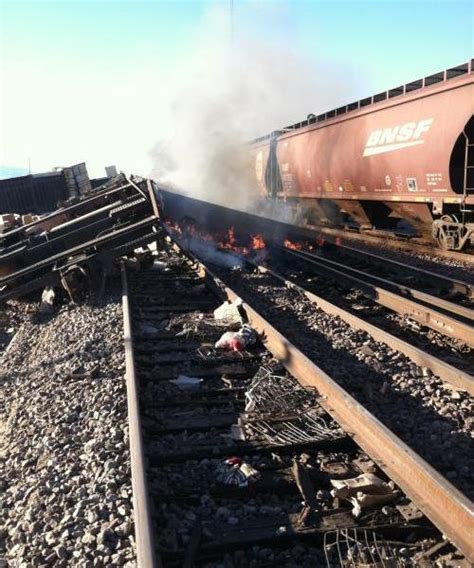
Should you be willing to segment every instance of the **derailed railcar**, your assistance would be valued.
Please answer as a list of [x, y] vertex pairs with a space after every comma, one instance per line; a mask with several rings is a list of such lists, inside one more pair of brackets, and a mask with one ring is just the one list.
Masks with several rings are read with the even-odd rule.
[[474, 240], [474, 59], [467, 63], [317, 116], [311, 115], [305, 121], [284, 128], [252, 142], [258, 191], [271, 197], [303, 205], [308, 221], [320, 220], [329, 221], [340, 220], [342, 214], [347, 214], [363, 228], [375, 227], [392, 214], [411, 223], [420, 233], [433, 235], [443, 248], [459, 249]]

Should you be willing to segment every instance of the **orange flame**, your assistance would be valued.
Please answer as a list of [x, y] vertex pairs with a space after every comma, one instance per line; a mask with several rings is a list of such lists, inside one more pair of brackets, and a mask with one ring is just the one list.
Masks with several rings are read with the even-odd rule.
[[261, 251], [267, 247], [261, 234], [251, 235], [250, 240], [247, 246], [240, 246], [235, 234], [235, 230], [232, 225], [224, 234], [211, 234], [199, 228], [192, 224], [185, 224], [181, 225], [170, 220], [166, 220], [167, 226], [181, 236], [186, 235], [198, 238], [215, 243], [221, 249], [230, 250], [242, 255], [246, 255], [253, 251]]
[[284, 244], [285, 247], [294, 250], [302, 250], [303, 247], [302, 244], [298, 243], [294, 243], [288, 239], [285, 239]]
[[251, 238], [251, 243], [250, 248], [254, 250], [260, 250], [266, 248], [266, 245], [264, 240], [262, 236], [258, 234], [257, 235], [253, 235]]

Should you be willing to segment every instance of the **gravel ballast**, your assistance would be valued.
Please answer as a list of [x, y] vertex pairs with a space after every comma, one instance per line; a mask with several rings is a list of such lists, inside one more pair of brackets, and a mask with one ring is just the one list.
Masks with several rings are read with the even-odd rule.
[[416, 251], [401, 250], [394, 248], [393, 244], [388, 244], [382, 240], [376, 244], [365, 243], [358, 240], [354, 240], [349, 237], [344, 237], [344, 244], [352, 247], [360, 251], [364, 251], [422, 269], [455, 279], [474, 284], [474, 278], [472, 264], [468, 262], [468, 257], [465, 262], [436, 254], [436, 247], [431, 254], [427, 247], [427, 253]]
[[472, 470], [472, 441], [471, 437], [473, 401], [466, 393], [451, 389], [437, 377], [416, 365], [403, 355], [374, 340], [366, 332], [353, 330], [339, 318], [324, 313], [294, 290], [287, 289], [281, 282], [270, 276], [240, 271], [228, 272], [218, 269], [224, 281], [265, 316], [265, 318], [361, 403], [467, 496], [472, 499], [474, 488], [470, 474]]
[[14, 567], [43, 566], [135, 566], [130, 468], [123, 340], [122, 310], [118, 296], [99, 306], [63, 306], [46, 321], [32, 317], [23, 322], [1, 360], [2, 388], [5, 410], [2, 426], [2, 451], [5, 460], [3, 480], [4, 502], [2, 522], [7, 564]]
[[440, 333], [413, 320], [407, 315], [401, 315], [386, 308], [365, 295], [362, 291], [333, 279], [319, 275], [304, 269], [304, 264], [296, 262], [292, 266], [277, 257], [275, 261], [271, 255], [266, 260], [266, 264], [282, 276], [364, 320], [402, 339], [445, 362], [469, 374], [473, 368], [474, 356], [469, 346], [459, 340]]

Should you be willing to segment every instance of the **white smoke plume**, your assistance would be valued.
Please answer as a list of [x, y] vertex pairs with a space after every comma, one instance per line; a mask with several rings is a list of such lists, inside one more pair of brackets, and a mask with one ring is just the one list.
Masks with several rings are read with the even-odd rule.
[[250, 159], [247, 143], [251, 139], [304, 119], [310, 113], [319, 113], [336, 107], [346, 101], [348, 89], [347, 71], [336, 72], [334, 62], [321, 62], [316, 59], [302, 56], [286, 43], [266, 42], [245, 36], [241, 30], [234, 42], [230, 42], [229, 13], [221, 6], [210, 11], [196, 36], [194, 49], [182, 66], [176, 70], [174, 80], [169, 86], [169, 113], [152, 152], [153, 169], [151, 175], [159, 184], [168, 185], [195, 197], [230, 206], [242, 208], [249, 207], [256, 192], [255, 165]]

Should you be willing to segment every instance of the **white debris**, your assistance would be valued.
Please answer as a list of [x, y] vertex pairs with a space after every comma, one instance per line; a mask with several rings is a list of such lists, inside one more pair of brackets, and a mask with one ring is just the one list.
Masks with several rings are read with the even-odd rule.
[[177, 386], [182, 390], [197, 390], [201, 385], [204, 379], [195, 377], [191, 377], [184, 375], [179, 375], [177, 379], [174, 379], [169, 381]]
[[39, 314], [48, 314], [52, 312], [54, 303], [55, 295], [54, 288], [48, 285], [43, 291], [41, 298], [41, 303], [38, 310]]
[[229, 331], [224, 333], [216, 343], [214, 347], [224, 349], [238, 351], [244, 351], [246, 348], [255, 344], [258, 336], [255, 330], [247, 324], [244, 324], [238, 332]]
[[239, 307], [242, 303], [242, 301], [239, 297], [235, 302], [225, 302], [214, 311], [214, 318], [218, 321], [228, 324], [234, 324], [241, 323], [241, 315], [239, 311]]
[[359, 516], [363, 508], [367, 508], [373, 506], [386, 503], [391, 501], [401, 493], [396, 489], [393, 482], [385, 482], [373, 474], [367, 473], [351, 479], [339, 480], [331, 480], [331, 484], [334, 488], [331, 492], [332, 496], [344, 499], [350, 502], [353, 506], [352, 513], [355, 517]]

